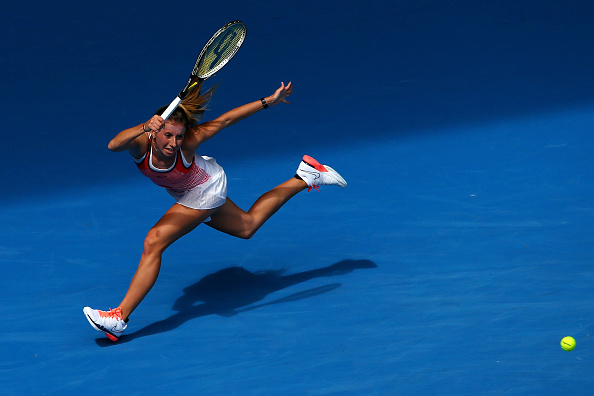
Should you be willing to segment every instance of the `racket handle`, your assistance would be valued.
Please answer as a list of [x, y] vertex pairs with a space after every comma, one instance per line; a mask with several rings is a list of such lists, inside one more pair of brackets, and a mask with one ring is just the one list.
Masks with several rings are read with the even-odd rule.
[[182, 100], [178, 95], [171, 103], [163, 113], [161, 116], [166, 121], [171, 114], [178, 106]]

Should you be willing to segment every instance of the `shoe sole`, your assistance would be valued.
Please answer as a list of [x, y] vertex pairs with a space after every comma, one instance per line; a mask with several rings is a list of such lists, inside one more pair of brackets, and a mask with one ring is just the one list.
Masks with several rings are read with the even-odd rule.
[[302, 161], [319, 171], [322, 172], [328, 172], [328, 170], [321, 164], [316, 160], [308, 155], [304, 155]]

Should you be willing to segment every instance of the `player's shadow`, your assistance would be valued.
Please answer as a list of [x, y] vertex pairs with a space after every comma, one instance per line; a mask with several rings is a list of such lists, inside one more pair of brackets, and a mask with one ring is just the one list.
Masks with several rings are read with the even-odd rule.
[[[347, 274], [356, 269], [377, 268], [376, 264], [369, 260], [344, 260], [327, 267], [284, 276], [282, 270], [276, 271], [271, 270], [256, 272], [251, 272], [241, 267], [232, 267], [221, 270], [206, 276], [196, 283], [183, 289], [184, 294], [177, 299], [172, 308], [176, 313], [167, 318], [151, 324], [133, 333], [121, 337], [118, 343], [127, 342], [137, 338], [173, 330], [188, 321], [199, 317], [214, 314], [229, 316], [270, 305], [303, 299], [331, 291], [341, 286], [341, 283], [333, 283], [303, 291], [265, 303], [252, 305], [262, 300], [269, 294], [318, 277], [327, 277]], [[103, 346], [114, 345], [106, 338], [96, 339], [98, 345]]]

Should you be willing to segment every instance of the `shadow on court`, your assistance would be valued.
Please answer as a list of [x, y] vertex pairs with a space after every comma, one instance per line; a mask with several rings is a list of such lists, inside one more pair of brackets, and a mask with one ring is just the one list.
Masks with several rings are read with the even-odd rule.
[[[341, 283], [333, 283], [293, 294], [270, 302], [252, 305], [262, 300], [269, 294], [318, 277], [327, 277], [347, 274], [356, 269], [363, 269], [376, 268], [376, 264], [369, 260], [343, 260], [330, 266], [290, 275], [283, 276], [283, 270], [274, 270], [251, 272], [241, 267], [230, 267], [205, 276], [199, 281], [183, 290], [184, 294], [177, 299], [171, 309], [178, 312], [163, 320], [151, 324], [131, 334], [122, 336], [118, 343], [128, 342], [136, 338], [152, 335], [173, 330], [192, 319], [213, 314], [229, 316], [270, 305], [289, 302], [311, 297], [331, 291], [341, 286]], [[115, 345], [106, 338], [96, 339], [98, 346]]]

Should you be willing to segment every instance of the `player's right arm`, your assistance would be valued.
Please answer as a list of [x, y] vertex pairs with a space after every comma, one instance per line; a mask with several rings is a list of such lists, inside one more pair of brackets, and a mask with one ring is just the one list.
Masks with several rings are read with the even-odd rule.
[[120, 132], [108, 143], [108, 149], [114, 152], [118, 152], [128, 150], [133, 158], [138, 159], [142, 157], [146, 152], [148, 148], [149, 134], [146, 130], [159, 130], [164, 122], [160, 116], [155, 115], [148, 121], [144, 123], [124, 130]]

